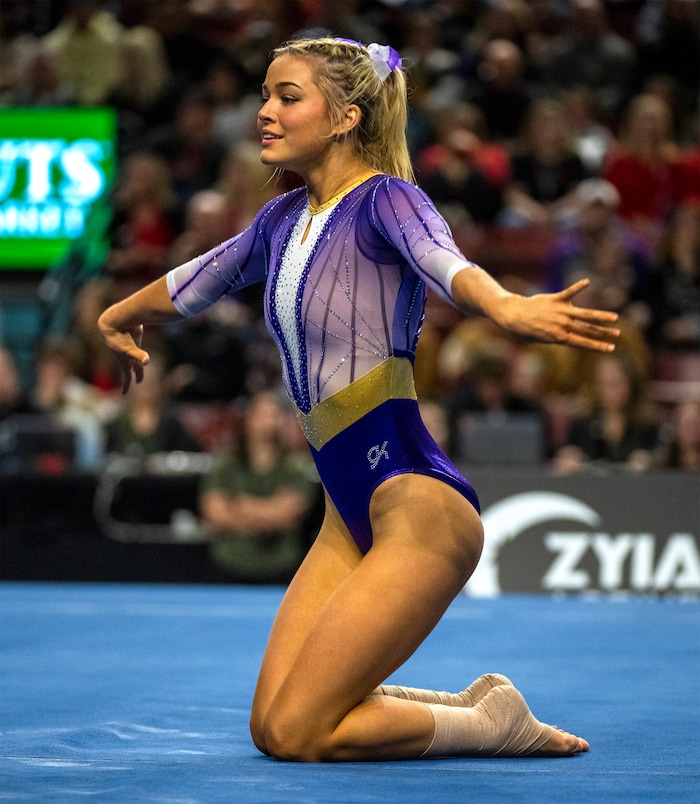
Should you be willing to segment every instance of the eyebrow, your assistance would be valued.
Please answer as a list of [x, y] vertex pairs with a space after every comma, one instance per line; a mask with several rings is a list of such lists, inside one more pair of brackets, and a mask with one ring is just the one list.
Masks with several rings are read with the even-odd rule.
[[[298, 89], [302, 89], [301, 86], [291, 81], [285, 81], [279, 82], [275, 85], [276, 90], [280, 90], [285, 87], [289, 86], [294, 87]], [[262, 90], [266, 90], [267, 88], [266, 84], [262, 84]]]

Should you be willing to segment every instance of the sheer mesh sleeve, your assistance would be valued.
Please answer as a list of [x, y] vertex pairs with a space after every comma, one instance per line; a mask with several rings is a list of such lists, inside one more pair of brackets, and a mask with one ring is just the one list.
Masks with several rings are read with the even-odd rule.
[[288, 193], [273, 200], [262, 208], [249, 228], [205, 253], [169, 271], [166, 280], [171, 299], [175, 307], [183, 316], [192, 317], [202, 312], [222, 297], [235, 294], [247, 286], [264, 281], [267, 275], [270, 259], [270, 243], [278, 221], [287, 209], [292, 193]]
[[378, 185], [375, 191], [373, 210], [373, 223], [382, 236], [398, 250], [406, 261], [441, 298], [451, 302], [451, 282], [455, 274], [464, 267], [475, 264], [466, 258], [456, 244], [449, 226], [430, 199], [420, 188], [398, 179], [390, 178]]

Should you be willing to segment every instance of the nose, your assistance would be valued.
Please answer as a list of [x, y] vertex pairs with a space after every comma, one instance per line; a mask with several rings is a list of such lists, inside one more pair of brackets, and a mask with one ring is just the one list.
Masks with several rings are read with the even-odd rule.
[[258, 113], [258, 121], [269, 121], [273, 118], [269, 110], [269, 99], [262, 104], [262, 105]]

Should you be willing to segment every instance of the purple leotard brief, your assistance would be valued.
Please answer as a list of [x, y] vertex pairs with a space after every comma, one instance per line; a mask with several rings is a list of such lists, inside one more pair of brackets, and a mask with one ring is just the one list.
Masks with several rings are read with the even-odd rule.
[[406, 472], [426, 475], [442, 480], [457, 490], [479, 511], [479, 502], [475, 490], [450, 461], [430, 435], [421, 419], [417, 401], [410, 399], [390, 399], [363, 416], [360, 420], [346, 428], [318, 450], [312, 446], [311, 451], [325, 488], [361, 552], [366, 553], [372, 545], [372, 530], [369, 512], [370, 499], [375, 489], [387, 478]]

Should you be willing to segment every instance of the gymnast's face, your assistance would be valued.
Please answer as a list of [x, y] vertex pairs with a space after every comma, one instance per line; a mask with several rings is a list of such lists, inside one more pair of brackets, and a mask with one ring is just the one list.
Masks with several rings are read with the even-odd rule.
[[313, 73], [308, 60], [297, 56], [283, 55], [274, 60], [269, 66], [262, 90], [263, 105], [258, 115], [258, 128], [260, 132], [262, 149], [261, 159], [264, 164], [295, 171], [303, 176], [311, 169], [318, 166], [331, 143], [332, 126], [324, 96], [314, 81]]

